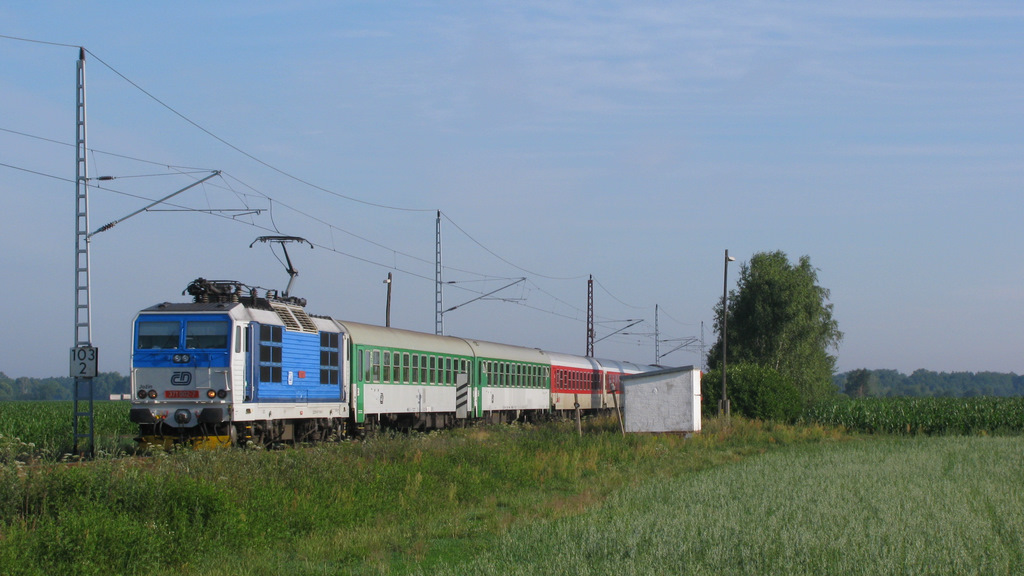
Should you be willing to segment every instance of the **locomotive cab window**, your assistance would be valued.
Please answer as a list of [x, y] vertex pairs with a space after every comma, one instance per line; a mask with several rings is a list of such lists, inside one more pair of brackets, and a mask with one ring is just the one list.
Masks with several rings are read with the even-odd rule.
[[185, 341], [187, 349], [228, 349], [228, 344], [230, 332], [230, 324], [226, 321], [188, 321], [186, 324], [186, 336]]
[[179, 348], [180, 323], [176, 321], [140, 321], [138, 325], [137, 344], [137, 349], [175, 349]]

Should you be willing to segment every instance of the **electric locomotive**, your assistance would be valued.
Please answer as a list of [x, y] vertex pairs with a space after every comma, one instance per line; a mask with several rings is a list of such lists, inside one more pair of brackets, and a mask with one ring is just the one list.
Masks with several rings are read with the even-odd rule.
[[139, 425], [142, 445], [186, 443], [201, 447], [324, 440], [362, 429], [386, 425], [421, 429], [447, 427], [466, 420], [508, 421], [539, 418], [557, 411], [601, 409], [619, 405], [619, 376], [648, 370], [652, 367], [547, 352], [537, 349], [367, 325], [307, 314], [304, 300], [268, 290], [263, 292], [234, 281], [212, 281], [199, 278], [183, 292], [194, 297], [191, 303], [160, 303], [141, 311], [134, 320], [131, 376], [132, 390], [131, 421]]

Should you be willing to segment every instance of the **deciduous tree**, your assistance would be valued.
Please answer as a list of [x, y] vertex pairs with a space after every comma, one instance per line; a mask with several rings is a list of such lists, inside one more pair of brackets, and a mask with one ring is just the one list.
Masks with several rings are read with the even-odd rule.
[[[728, 313], [728, 363], [752, 363], [772, 368], [793, 382], [804, 402], [809, 404], [835, 393], [831, 379], [835, 369], [836, 358], [832, 353], [843, 337], [832, 314], [833, 306], [828, 300], [830, 291], [818, 285], [817, 269], [813, 267], [808, 256], [802, 256], [797, 263], [791, 264], [783, 251], [755, 253], [749, 263], [740, 264], [737, 287], [729, 292]], [[723, 306], [720, 300], [715, 308], [718, 339], [708, 356], [708, 366], [714, 368], [721, 368], [721, 334]]]

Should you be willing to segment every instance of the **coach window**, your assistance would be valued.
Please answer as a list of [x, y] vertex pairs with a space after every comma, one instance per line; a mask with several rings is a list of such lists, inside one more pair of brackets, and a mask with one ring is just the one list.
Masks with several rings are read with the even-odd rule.
[[378, 350], [373, 350], [372, 355], [372, 382], [379, 382], [381, 374], [381, 359], [380, 354], [382, 353]]
[[412, 381], [416, 383], [420, 383], [419, 359], [419, 355], [413, 354], [411, 358], [411, 371]]
[[431, 383], [431, 384], [435, 382], [435, 364], [436, 360], [434, 356], [428, 356], [429, 371], [428, 376], [427, 383]]
[[452, 360], [449, 356], [445, 358], [445, 369], [444, 384], [452, 384]]

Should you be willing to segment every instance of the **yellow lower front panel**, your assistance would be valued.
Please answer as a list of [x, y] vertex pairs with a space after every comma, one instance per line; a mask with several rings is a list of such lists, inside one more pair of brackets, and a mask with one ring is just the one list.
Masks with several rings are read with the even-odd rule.
[[231, 447], [232, 443], [230, 436], [214, 436], [196, 437], [188, 438], [182, 441], [176, 436], [149, 435], [147, 436], [142, 436], [139, 445], [139, 449], [147, 449], [170, 450], [176, 446], [188, 446], [195, 449], [204, 450], [210, 450]]

